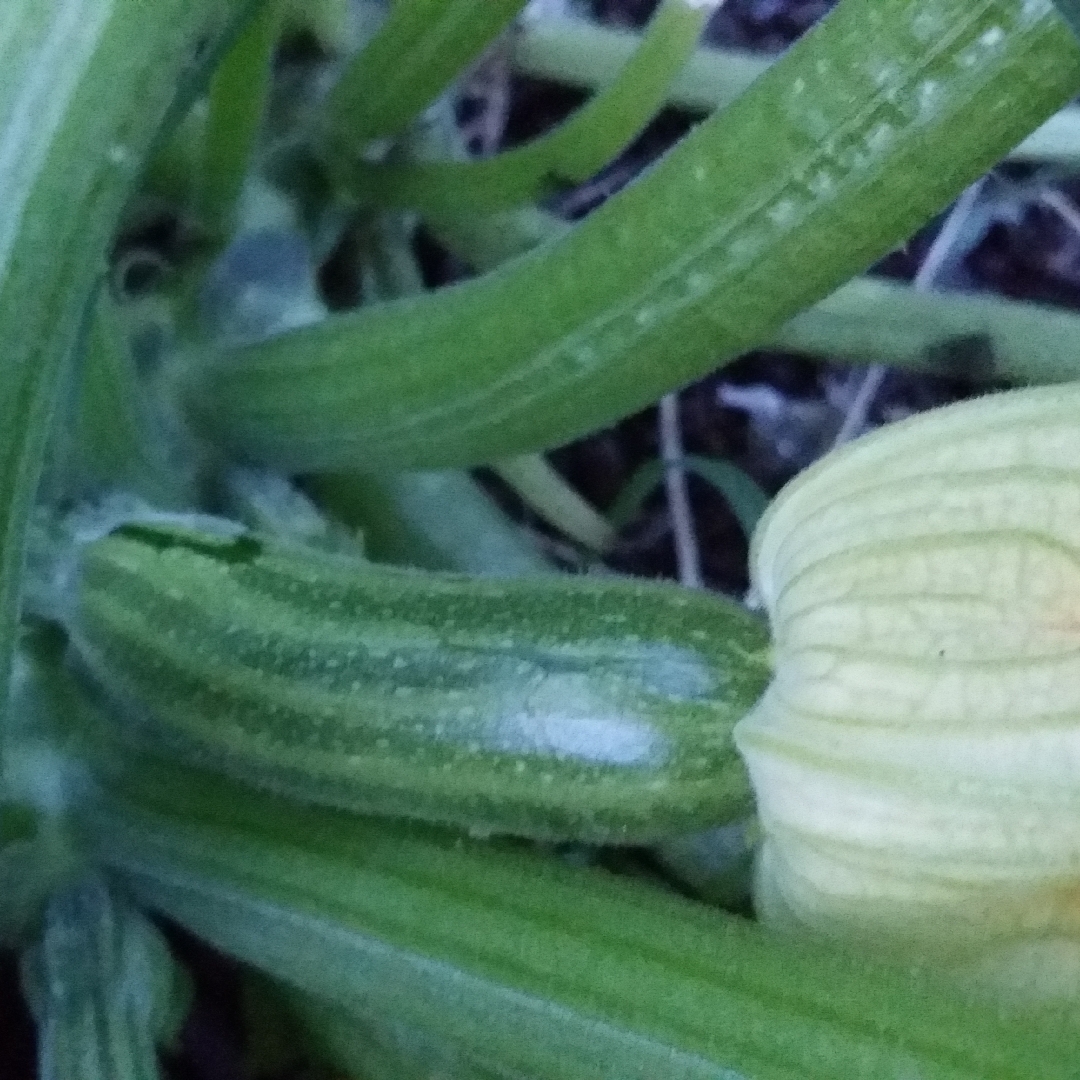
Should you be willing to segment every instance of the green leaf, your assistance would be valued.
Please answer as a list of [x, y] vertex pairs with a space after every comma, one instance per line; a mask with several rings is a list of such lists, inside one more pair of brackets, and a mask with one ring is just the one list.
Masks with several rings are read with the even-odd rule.
[[524, 6], [525, 0], [401, 0], [393, 5], [384, 25], [371, 42], [356, 56], [331, 92], [327, 102], [328, 123], [334, 147], [348, 155], [372, 139], [399, 134], [416, 115], [507, 26]]
[[473, 282], [349, 314], [199, 364], [191, 374], [190, 398], [198, 420], [231, 450], [293, 470], [472, 464], [553, 446], [625, 415], [772, 335], [782, 323], [906, 237], [1080, 88], [1080, 49], [1045, 2], [990, 0], [843, 0], [821, 24], [797, 43], [732, 106], [700, 125], [675, 150], [566, 237]]
[[27, 519], [40, 471], [63, 366], [76, 342], [94, 284], [100, 278], [115, 224], [180, 83], [192, 81], [197, 48], [213, 44], [247, 6], [246, 0], [154, 0], [6, 0], [0, 37], [0, 304], [0, 757]]
[[555, 194], [561, 187], [586, 181], [617, 155], [647, 124], [662, 105], [670, 83], [691, 54], [713, 5], [682, 0], [664, 0], [649, 24], [639, 46], [615, 80], [559, 127], [527, 144], [479, 161], [453, 161], [381, 166], [357, 163], [351, 174], [355, 194], [385, 206], [414, 207], [424, 211], [484, 211], [537, 200]]
[[749, 540], [769, 501], [769, 497], [745, 472], [728, 462], [718, 459], [690, 454], [686, 460], [687, 467], [708, 483], [725, 498]]

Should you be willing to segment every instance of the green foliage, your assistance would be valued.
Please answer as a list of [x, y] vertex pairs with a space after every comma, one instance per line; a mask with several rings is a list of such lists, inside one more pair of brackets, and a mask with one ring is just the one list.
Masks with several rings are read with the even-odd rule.
[[1054, 0], [1055, 5], [1061, 15], [1063, 20], [1067, 23], [1074, 33], [1080, 36], [1080, 5], [1074, 0]]
[[[703, 881], [687, 831], [746, 819], [750, 789], [729, 735], [770, 675], [766, 627], [732, 600], [604, 573], [560, 574], [554, 559], [596, 558], [662, 477], [663, 465], [647, 462], [605, 519], [536, 453], [615, 421], [752, 346], [768, 343], [992, 379], [1066, 379], [1076, 373], [1076, 316], [991, 299], [930, 296], [862, 280], [826, 296], [906, 237], [1080, 90], [1080, 49], [1047, 0], [847, 0], [769, 68], [753, 60], [723, 73], [693, 48], [710, 4], [665, 0], [639, 38], [539, 22], [516, 41], [502, 37], [524, 0], [396, 0], [389, 4], [263, 0], [7, 0], [0, 21], [0, 938], [23, 949], [24, 986], [38, 1022], [42, 1077], [129, 1080], [156, 1075], [156, 1046], [173, 1036], [188, 1001], [184, 981], [146, 913], [164, 913], [275, 980], [262, 1001], [293, 1012], [304, 1052], [383, 1080], [440, 1070], [471, 1077], [1001, 1078], [1071, 1076], [1073, 1037], [966, 1003], [933, 982], [774, 935], [747, 920], [669, 895], [660, 884], [562, 864], [595, 858], [584, 843], [670, 842], [659, 860]], [[474, 64], [513, 56], [597, 93], [562, 125], [515, 150], [469, 156], [452, 115]], [[560, 219], [539, 201], [597, 173], [671, 98], [701, 109], [724, 103], [647, 172], [578, 223]], [[732, 463], [690, 454], [680, 464], [720, 490], [749, 534], [766, 498]], [[462, 284], [428, 290], [414, 253], [419, 223], [478, 273]], [[526, 534], [464, 467], [486, 465], [556, 533]], [[316, 267], [351, 259], [362, 295], [322, 295]], [[164, 216], [175, 243], [143, 250]], [[284, 36], [300, 31], [308, 48], [277, 53]], [[633, 853], [610, 857], [647, 879]]]
[[100, 880], [90, 879], [54, 894], [45, 914], [41, 941], [23, 955], [23, 983], [38, 1026], [41, 1080], [111, 1080], [115, 1077], [152, 1080], [159, 1076], [154, 1047], [174, 1039], [191, 994], [181, 972], [175, 967], [160, 931], [125, 898], [112, 894]]
[[342, 154], [350, 158], [373, 139], [399, 134], [424, 107], [507, 26], [524, 5], [525, 0], [400, 0], [394, 3], [380, 31], [343, 72], [329, 96], [326, 113], [331, 139]]
[[[768, 502], [768, 497], [747, 474], [728, 462], [698, 455], [687, 455], [682, 462], [683, 467], [707, 482], [726, 500], [749, 539]], [[609, 512], [609, 518], [616, 527], [621, 527], [630, 522], [663, 478], [666, 463], [652, 459], [639, 468], [627, 483]]]
[[[965, 1003], [946, 985], [807, 943], [778, 938], [747, 921], [601, 871], [570, 867], [510, 844], [472, 841], [395, 822], [369, 821], [279, 805], [261, 795], [241, 796], [225, 782], [143, 765], [94, 814], [95, 836], [112, 865], [124, 870], [136, 895], [180, 920], [223, 949], [261, 966], [293, 988], [360, 1015], [362, 1024], [391, 1022], [419, 1032], [415, 1051], [502, 1069], [505, 1073], [563, 1080], [671, 1076], [715, 1080], [737, 1076], [761, 1080], [874, 1080], [909, 1074], [936, 1080], [1062, 1078], [1072, 1075], [1075, 1043], [1070, 1034], [1016, 1021], [994, 1009]], [[340, 1016], [324, 1006], [313, 1021], [336, 1055], [353, 1059]]]
[[710, 6], [703, 4], [691, 6], [684, 0], [663, 0], [639, 46], [614, 81], [559, 127], [528, 144], [484, 159], [466, 162], [429, 162], [400, 166], [355, 166], [351, 177], [355, 196], [382, 205], [413, 207], [432, 212], [451, 210], [481, 212], [540, 199], [563, 187], [583, 182], [597, 172], [643, 129], [662, 103], [671, 80], [687, 60], [699, 36]]
[[16, 0], [5, 9], [0, 48], [0, 186], [0, 388], [0, 654], [0, 761], [3, 754], [3, 724], [27, 522], [43, 459], [63, 366], [91, 312], [93, 289], [103, 273], [105, 256], [117, 228], [119, 214], [173, 100], [182, 88], [192, 85], [199, 66], [195, 49], [208, 50], [215, 36], [227, 32], [245, 3], [173, 0], [147, 5], [135, 0], [74, 0], [41, 4], [34, 0]]
[[264, 116], [266, 96], [269, 90], [273, 53], [278, 37], [280, 0], [265, 0], [217, 66], [208, 87], [206, 116], [202, 136], [201, 161], [195, 173], [197, 184], [195, 212], [207, 230], [222, 241], [228, 240], [232, 232], [236, 207], [248, 172], [254, 164], [253, 157]]
[[659, 164], [566, 236], [479, 279], [438, 293], [349, 313], [197, 365], [190, 378], [190, 403], [203, 428], [231, 449], [293, 470], [474, 464], [558, 444], [625, 415], [765, 338], [800, 308], [821, 297], [899, 242], [1074, 93], [1080, 79], [1080, 51], [1052, 11], [1040, 4], [944, 2], [932, 5], [933, 34], [924, 31], [905, 0], [873, 4], [875, 55], [863, 55], [869, 5], [848, 0], [788, 52], [727, 109], [701, 124]]

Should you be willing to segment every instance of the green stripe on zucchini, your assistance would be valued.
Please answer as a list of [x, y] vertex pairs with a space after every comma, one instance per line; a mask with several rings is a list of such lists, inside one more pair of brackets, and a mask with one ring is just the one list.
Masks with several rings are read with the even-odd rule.
[[274, 791], [316, 803], [550, 839], [640, 842], [730, 819], [748, 806], [748, 781], [730, 738], [733, 725], [757, 699], [768, 677], [767, 633], [759, 621], [723, 598], [660, 584], [609, 578], [482, 579], [398, 569], [281, 546], [246, 535], [232, 539], [170, 528], [140, 526], [121, 529], [85, 550], [73, 637], [91, 667], [142, 730], [188, 760]]

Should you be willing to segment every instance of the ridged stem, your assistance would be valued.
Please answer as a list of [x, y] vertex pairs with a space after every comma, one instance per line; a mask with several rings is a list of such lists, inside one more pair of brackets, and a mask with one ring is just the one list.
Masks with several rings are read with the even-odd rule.
[[[579, 19], [537, 19], [523, 22], [514, 34], [511, 62], [519, 74], [591, 90], [609, 85], [638, 46], [639, 34], [629, 30], [617, 30]], [[773, 59], [760, 54], [705, 46], [697, 49], [669, 87], [666, 104], [694, 113], [708, 113], [728, 106], [768, 69]], [[1011, 149], [1006, 156], [1016, 160], [1068, 163], [1080, 163], [1080, 108], [1069, 104]]]
[[917, 1075], [924, 1080], [1061, 1080], [1074, 1074], [1075, 1036], [1025, 1024], [961, 1000], [952, 988], [808, 944], [772, 936], [753, 924], [602, 871], [575, 870], [524, 851], [427, 831], [296, 809], [213, 781], [142, 766], [86, 819], [100, 851], [141, 899], [221, 948], [301, 990], [362, 1013], [374, 1011], [517, 1074], [563, 1080], [641, 1080], [662, 1076], [691, 1080], [880, 1080], [885, 1076]]
[[252, 5], [245, 0], [154, 0], [7, 0], [0, 41], [0, 189], [5, 194], [0, 209], [0, 757], [28, 517], [63, 370], [89, 312], [90, 293], [104, 271], [105, 256], [120, 212], [181, 83], [198, 70], [195, 47], [212, 42]]
[[844, 0], [820, 25], [793, 47], [730, 108], [700, 125], [647, 174], [595, 212], [571, 234], [470, 283], [335, 318], [202, 363], [191, 374], [191, 401], [200, 422], [228, 447], [286, 468], [343, 469], [359, 464], [436, 467], [483, 462], [555, 445], [614, 420], [774, 334], [786, 319], [829, 292], [915, 229], [1080, 87], [1080, 49], [1047, 0], [919, 0]]

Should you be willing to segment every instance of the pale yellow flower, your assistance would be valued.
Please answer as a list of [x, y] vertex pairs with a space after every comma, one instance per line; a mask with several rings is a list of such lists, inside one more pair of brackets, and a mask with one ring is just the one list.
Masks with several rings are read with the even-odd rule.
[[776, 675], [764, 698], [737, 727], [736, 738], [752, 774], [765, 838], [758, 867], [758, 905], [764, 920], [965, 968], [1038, 994], [1080, 993], [1080, 384], [1010, 392], [927, 413], [869, 436], [825, 458], [784, 489], [759, 526], [752, 549], [752, 575], [773, 627]]

